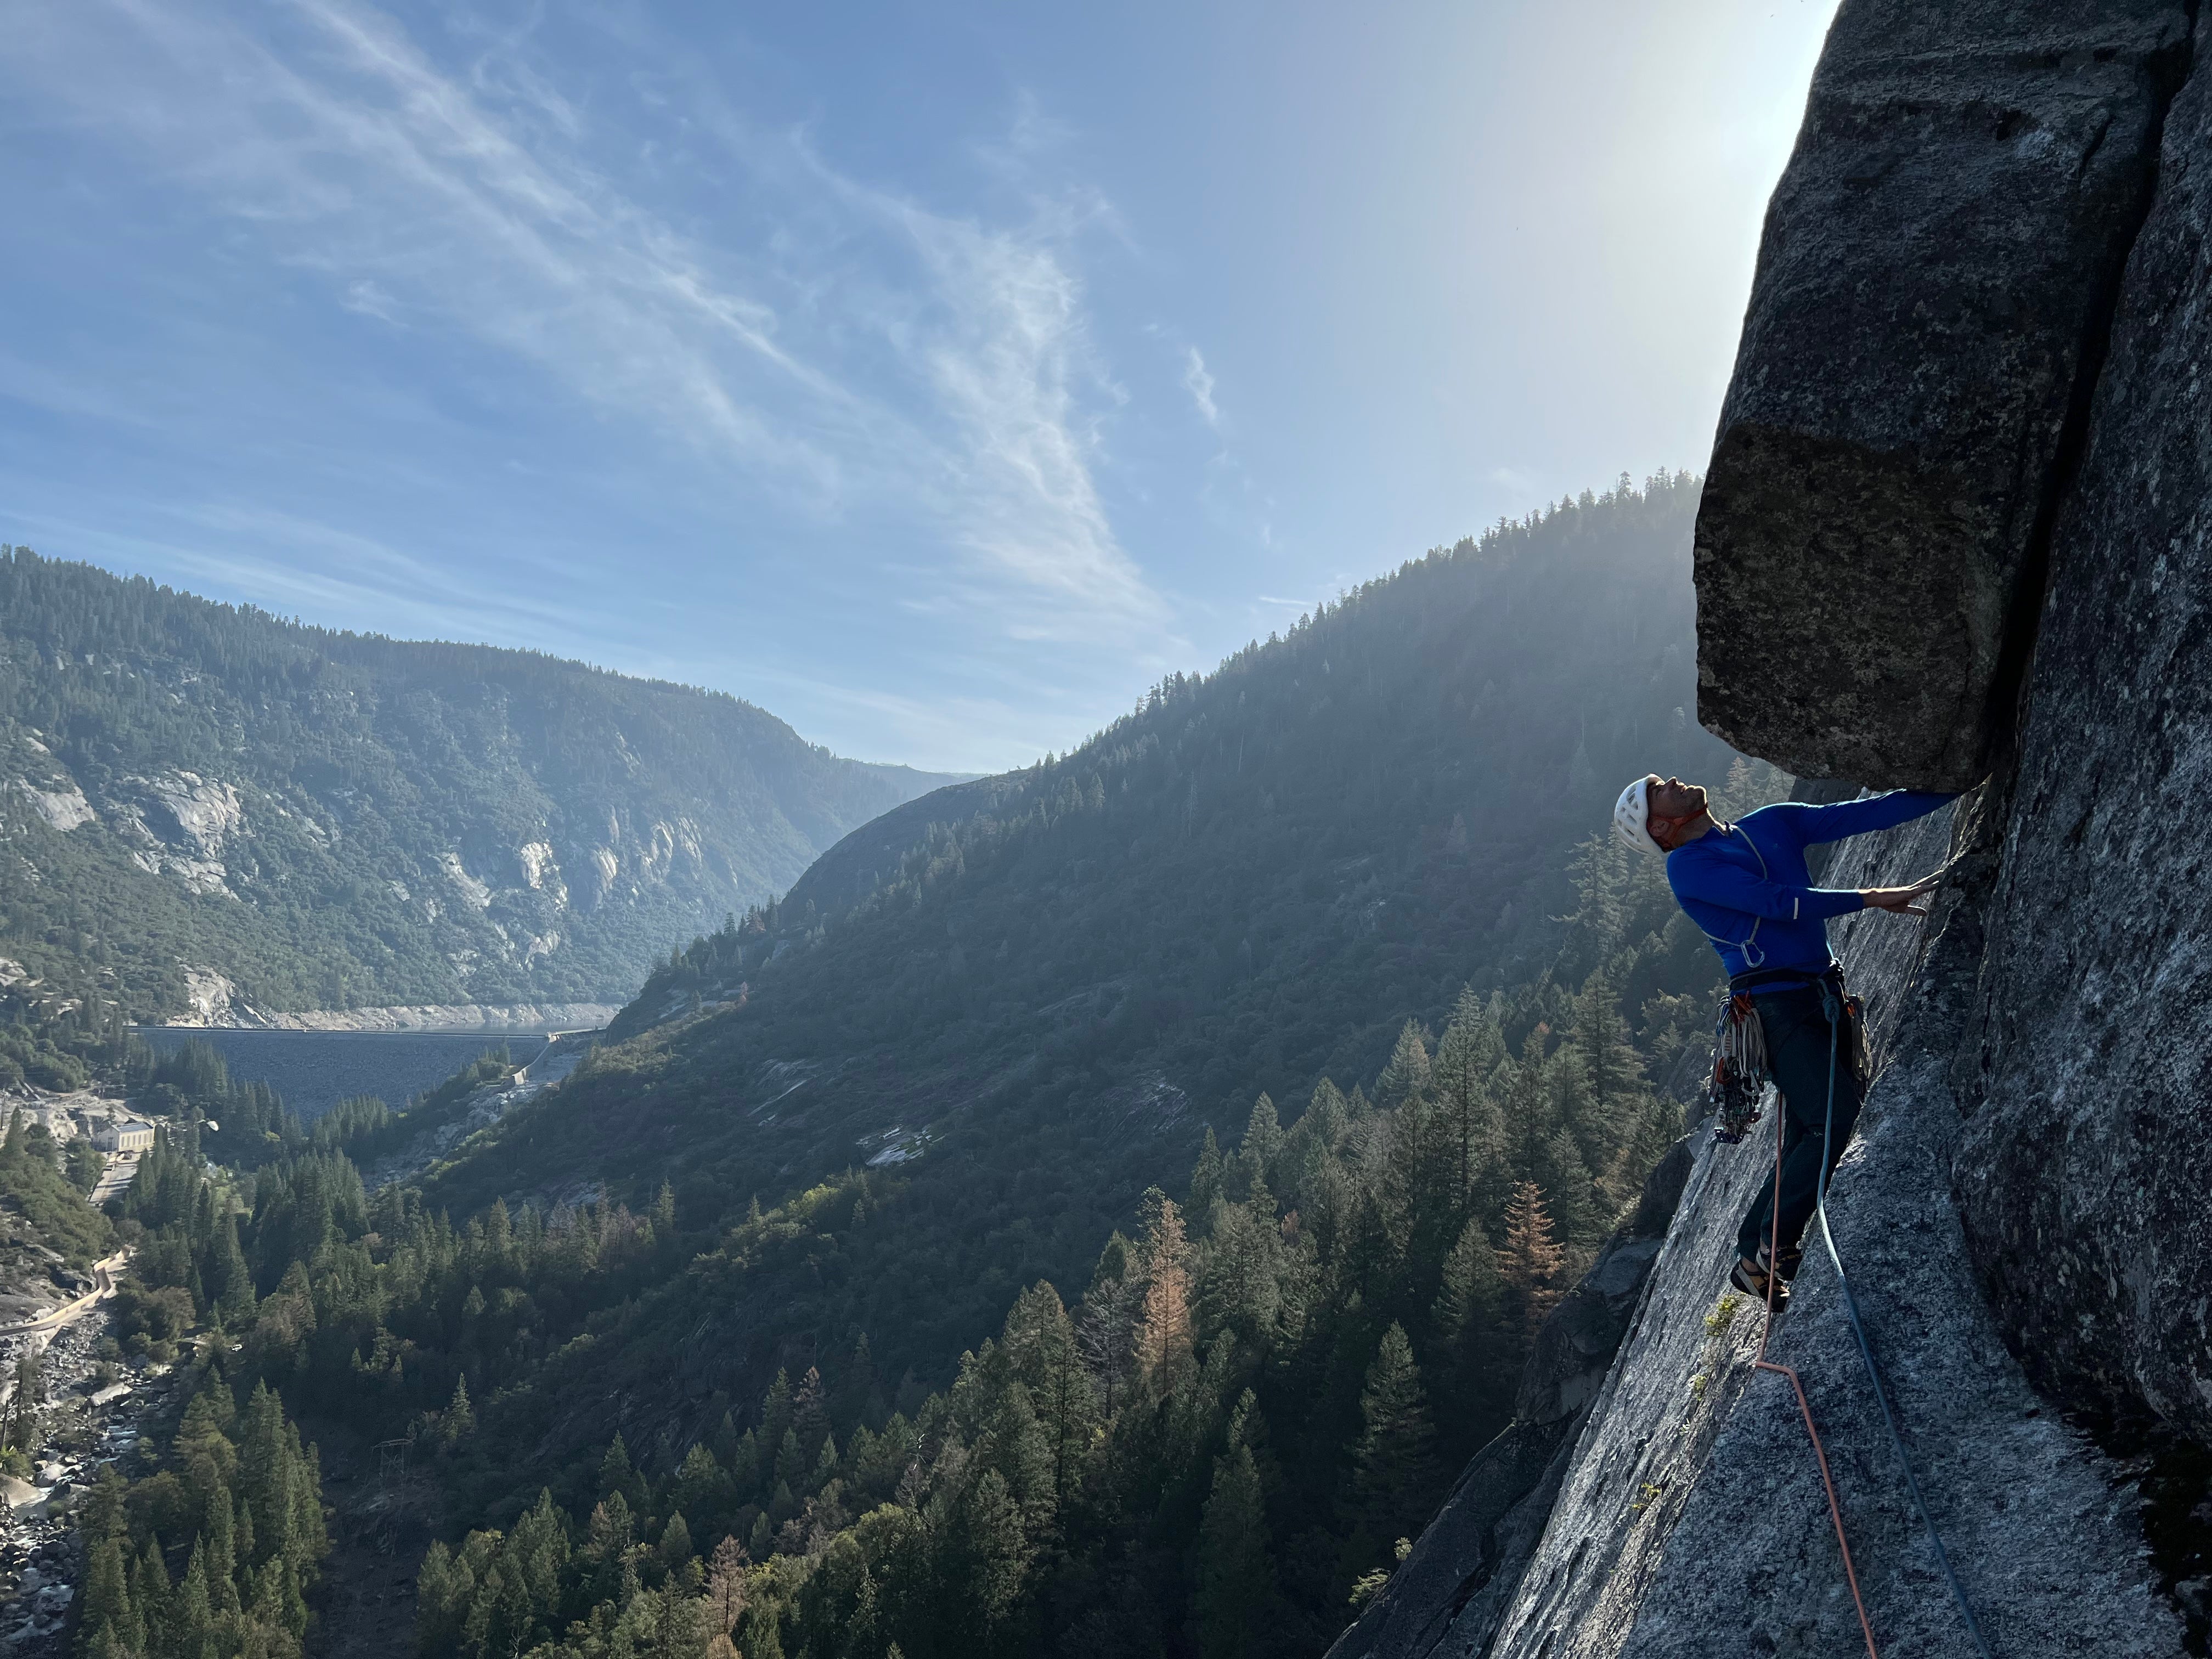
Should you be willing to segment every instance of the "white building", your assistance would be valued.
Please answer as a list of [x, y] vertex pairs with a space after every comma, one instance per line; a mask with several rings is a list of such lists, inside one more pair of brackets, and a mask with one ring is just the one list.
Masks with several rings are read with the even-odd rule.
[[93, 1140], [95, 1148], [104, 1152], [142, 1152], [152, 1146], [155, 1132], [151, 1125], [136, 1119], [123, 1120], [109, 1119], [94, 1131]]

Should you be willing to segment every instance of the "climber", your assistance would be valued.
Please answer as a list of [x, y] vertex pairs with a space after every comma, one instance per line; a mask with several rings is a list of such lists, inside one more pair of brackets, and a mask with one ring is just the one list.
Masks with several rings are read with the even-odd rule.
[[1918, 916], [1939, 876], [1900, 887], [1836, 890], [1813, 886], [1805, 848], [1899, 825], [1936, 810], [1953, 796], [1900, 791], [1833, 805], [1775, 804], [1751, 812], [1732, 824], [1714, 819], [1705, 787], [1650, 774], [1628, 785], [1615, 805], [1615, 830], [1629, 845], [1666, 859], [1668, 880], [1681, 908], [1713, 945], [1729, 975], [1730, 993], [1749, 996], [1763, 1026], [1769, 1068], [1785, 1110], [1779, 1177], [1779, 1248], [1769, 1261], [1777, 1197], [1771, 1178], [1741, 1222], [1733, 1284], [1753, 1297], [1782, 1296], [1800, 1258], [1797, 1243], [1815, 1207], [1820, 1187], [1847, 1143], [1861, 1103], [1863, 1081], [1850, 1060], [1832, 1067], [1832, 1054], [1856, 1055], [1856, 1033], [1835, 1025], [1851, 1018], [1844, 1009], [1841, 974], [1826, 940], [1826, 919], [1866, 908]]

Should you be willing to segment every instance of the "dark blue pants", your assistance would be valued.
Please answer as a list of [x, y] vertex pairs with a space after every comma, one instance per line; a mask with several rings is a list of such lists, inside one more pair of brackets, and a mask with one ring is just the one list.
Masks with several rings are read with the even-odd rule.
[[[1822, 1170], [1823, 1127], [1829, 1112], [1832, 1030], [1820, 987], [1805, 986], [1753, 995], [1764, 1027], [1770, 1073], [1779, 1091], [1784, 1123], [1782, 1151], [1779, 1239], [1782, 1250], [1795, 1249], [1816, 1206], [1820, 1182], [1843, 1153], [1860, 1109], [1861, 1090], [1854, 1061], [1853, 1036], [1847, 1025], [1833, 1046], [1833, 1120], [1828, 1126], [1827, 1171]], [[1775, 1182], [1771, 1174], [1739, 1230], [1739, 1250], [1745, 1259], [1753, 1259], [1770, 1241], [1774, 1225]], [[1755, 1139], [1747, 1140], [1771, 1156], [1771, 1133], [1763, 1127]]]

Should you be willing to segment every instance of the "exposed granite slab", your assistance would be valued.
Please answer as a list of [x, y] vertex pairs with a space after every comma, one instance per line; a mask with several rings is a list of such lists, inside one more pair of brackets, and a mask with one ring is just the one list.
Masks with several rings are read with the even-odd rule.
[[1961, 1105], [1968, 1112], [1957, 1174], [1972, 1251], [2031, 1375], [2066, 1404], [2106, 1419], [2150, 1419], [2212, 1443], [2212, 75], [2199, 71], [2177, 101], [2167, 125], [2158, 201], [2134, 250], [2078, 487], [2061, 516], [2032, 678], [2020, 772]]
[[[1900, 1022], [1887, 1034], [1893, 1053], [1835, 1183], [1832, 1212], [1923, 1484], [1994, 1650], [2009, 1659], [2046, 1654], [2179, 1655], [2182, 1625], [2144, 1562], [2134, 1492], [2114, 1468], [2045, 1409], [2011, 1358], [1975, 1281], [1949, 1189], [1950, 1149], [1959, 1125], [1947, 1072], [1982, 951], [1979, 913], [1995, 871], [1992, 851], [1980, 843], [1959, 865], [1936, 951], [1923, 963], [1909, 923], [1873, 915], [1839, 927], [1839, 943], [1856, 983]], [[1815, 1462], [1786, 1379], [1750, 1369], [1760, 1320], [1753, 1306], [1721, 1316], [1723, 1280], [1737, 1215], [1766, 1167], [1749, 1146], [1707, 1156], [1682, 1203], [1627, 1341], [1579, 1437], [1544, 1534], [1486, 1650], [1501, 1659], [1613, 1659], [1613, 1656], [1838, 1655], [1863, 1650]], [[1834, 1471], [1862, 1586], [1884, 1659], [1972, 1651], [1934, 1565], [1863, 1371], [1831, 1268], [1816, 1246], [1773, 1337], [1772, 1356], [1801, 1371]], [[1942, 815], [1844, 852], [1828, 878], [1839, 886], [1899, 879], [1943, 861], [1947, 832]]]

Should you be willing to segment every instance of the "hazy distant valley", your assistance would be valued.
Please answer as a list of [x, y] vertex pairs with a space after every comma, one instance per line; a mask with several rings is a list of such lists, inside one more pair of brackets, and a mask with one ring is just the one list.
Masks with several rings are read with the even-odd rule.
[[502, 1010], [523, 1004], [522, 1024], [595, 1024], [628, 997], [670, 945], [780, 893], [842, 834], [944, 779], [834, 758], [766, 713], [726, 696], [639, 681], [532, 653], [331, 634], [17, 550], [0, 561], [0, 976], [51, 980], [50, 997], [95, 994], [138, 1021], [210, 1024], [507, 1024]]
[[[864, 1625], [912, 1656], [1061, 1643], [1086, 1629], [1148, 1652], [1222, 1616], [1204, 1530], [1242, 1504], [1242, 1589], [1279, 1602], [1273, 1652], [1314, 1652], [1461, 1455], [1499, 1420], [1529, 1330], [1676, 1132], [1712, 971], [1703, 944], [1591, 827], [1633, 760], [1726, 778], [1733, 757], [1696, 726], [1686, 563], [1693, 479], [1620, 487], [1413, 562], [1201, 678], [1172, 677], [1128, 716], [1064, 757], [911, 799], [923, 776], [832, 761], [744, 706], [507, 653], [339, 640], [15, 556], [9, 854], [17, 1069], [130, 1097], [166, 1147], [80, 1247], [135, 1246], [117, 1327], [125, 1363], [174, 1363], [213, 1322], [246, 1339], [218, 1370], [241, 1403], [262, 1380], [353, 1469], [368, 1435], [417, 1447], [404, 1504], [364, 1510], [337, 1487], [335, 1598], [363, 1593], [347, 1561], [362, 1539], [421, 1554], [423, 1651], [477, 1654], [693, 1620], [742, 1585], [739, 1651], [848, 1652]], [[204, 1050], [137, 1045], [120, 1017], [210, 1018], [205, 975], [231, 981], [231, 1010], [581, 999], [631, 962], [643, 985], [599, 1042], [525, 1079], [489, 1060], [413, 1100], [349, 1101], [305, 1123], [275, 1090]], [[51, 1112], [21, 1166], [77, 1158]], [[531, 1579], [509, 1553], [559, 1535], [561, 1564]], [[1535, 1252], [1518, 1281], [1493, 1261], [1497, 1245]], [[127, 1542], [156, 1522], [122, 1507]], [[1778, 787], [1736, 762], [1735, 788]]]

